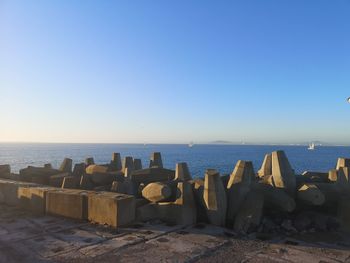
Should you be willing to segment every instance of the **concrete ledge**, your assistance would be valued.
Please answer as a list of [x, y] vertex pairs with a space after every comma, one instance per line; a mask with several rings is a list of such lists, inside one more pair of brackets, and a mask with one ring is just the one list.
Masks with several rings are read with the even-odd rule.
[[61, 190], [55, 190], [47, 192], [46, 197], [46, 213], [54, 215], [62, 216], [75, 219], [86, 220], [88, 213], [88, 204], [87, 206], [88, 199], [88, 195], [94, 193], [94, 192], [79, 190], [63, 189]]
[[55, 188], [48, 187], [32, 186], [19, 186], [17, 192], [17, 196], [19, 200], [19, 206], [24, 209], [29, 210], [34, 213], [37, 214], [41, 214], [41, 215], [45, 214], [46, 204], [46, 196], [47, 192], [51, 190], [55, 190]]

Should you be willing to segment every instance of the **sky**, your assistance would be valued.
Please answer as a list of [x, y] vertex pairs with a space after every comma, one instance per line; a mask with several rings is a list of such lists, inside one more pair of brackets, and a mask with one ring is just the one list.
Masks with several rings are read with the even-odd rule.
[[350, 144], [350, 104], [345, 101], [350, 95], [350, 0], [247, 0], [235, 1], [179, 0], [173, 1], [147, 0], [88, 1], [0, 0], [0, 142], [165, 143], [202, 143], [220, 140], [251, 143], [297, 143], [317, 140], [335, 144]]

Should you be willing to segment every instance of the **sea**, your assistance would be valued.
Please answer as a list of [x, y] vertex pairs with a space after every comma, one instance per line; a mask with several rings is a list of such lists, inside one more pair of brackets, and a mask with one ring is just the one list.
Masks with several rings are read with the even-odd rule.
[[84, 144], [48, 143], [0, 143], [0, 164], [11, 164], [11, 172], [18, 173], [20, 169], [30, 166], [42, 166], [47, 163], [51, 163], [54, 167], [58, 168], [64, 157], [72, 158], [74, 163], [82, 162], [88, 157], [93, 157], [96, 163], [109, 163], [113, 152], [119, 152], [122, 157], [131, 156], [142, 160], [143, 167], [148, 167], [149, 163], [149, 158], [152, 152], [161, 152], [164, 168], [175, 169], [175, 164], [179, 162], [187, 162], [191, 173], [194, 178], [199, 178], [204, 176], [205, 170], [210, 168], [216, 169], [222, 174], [228, 174], [232, 172], [237, 161], [240, 160], [247, 160], [252, 161], [256, 172], [259, 169], [266, 154], [276, 150], [284, 150], [294, 170], [299, 174], [305, 171], [314, 171], [325, 172], [335, 168], [338, 157], [350, 157], [350, 147], [338, 146], [320, 146], [313, 150], [308, 150], [306, 146], [261, 145], [227, 145], [205, 144], [195, 144], [193, 147], [183, 144]]

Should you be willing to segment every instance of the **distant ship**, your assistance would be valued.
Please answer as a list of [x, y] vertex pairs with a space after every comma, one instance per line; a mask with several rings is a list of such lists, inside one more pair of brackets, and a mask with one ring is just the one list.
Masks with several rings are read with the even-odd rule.
[[315, 148], [315, 143], [310, 143], [308, 149], [309, 150], [314, 150]]
[[189, 148], [192, 148], [194, 145], [193, 141], [192, 143], [191, 141], [188, 145]]

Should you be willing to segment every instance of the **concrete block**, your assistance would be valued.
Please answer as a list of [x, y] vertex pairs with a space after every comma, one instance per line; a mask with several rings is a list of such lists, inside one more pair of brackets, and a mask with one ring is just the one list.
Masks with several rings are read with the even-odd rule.
[[175, 175], [175, 180], [184, 181], [192, 180], [191, 174], [190, 174], [187, 163], [183, 162], [182, 163], [178, 163], [176, 164]]
[[111, 171], [120, 171], [122, 168], [121, 156], [120, 153], [113, 153], [112, 155], [112, 159], [110, 163], [109, 167]]
[[312, 184], [304, 184], [298, 189], [297, 194], [297, 199], [309, 205], [313, 205], [318, 206], [323, 205], [325, 202], [325, 196], [322, 192], [316, 185]]
[[18, 206], [19, 204], [19, 199], [17, 194], [19, 186], [37, 186], [37, 184], [22, 182], [4, 179], [0, 179], [0, 203], [3, 203], [12, 206]]
[[255, 174], [252, 162], [239, 160], [236, 165], [230, 177], [228, 182], [227, 189], [229, 189], [235, 184], [250, 185], [254, 180], [255, 182]]
[[88, 215], [88, 195], [94, 195], [94, 192], [80, 190], [62, 189], [60, 190], [48, 191], [46, 194], [46, 213], [49, 214], [61, 216], [69, 218], [77, 219], [82, 220], [86, 220]]
[[17, 196], [19, 200], [19, 206], [23, 209], [30, 210], [32, 213], [41, 215], [45, 214], [46, 204], [46, 196], [47, 192], [51, 190], [55, 190], [56, 188], [47, 187], [33, 186], [19, 186], [17, 192]]
[[340, 198], [341, 194], [341, 192], [336, 183], [313, 183], [323, 194], [325, 197], [325, 204], [329, 204], [333, 206], [333, 205], [337, 203]]
[[135, 220], [135, 198], [132, 196], [122, 194], [107, 192], [100, 192], [89, 196], [88, 207], [88, 219], [93, 222], [101, 224], [106, 224], [110, 226], [117, 227], [123, 226], [129, 224]]
[[321, 182], [325, 183], [329, 181], [328, 179], [329, 175], [329, 173], [317, 172], [310, 171], [306, 171], [302, 173], [303, 178], [305, 182]]
[[12, 173], [11, 172], [11, 169], [9, 164], [4, 164], [6, 165], [0, 165], [0, 177], [3, 177], [3, 175], [8, 174]]
[[152, 168], [152, 167], [163, 168], [163, 164], [161, 154], [160, 152], [153, 152], [151, 155], [150, 159], [150, 163], [149, 167]]
[[241, 233], [248, 233], [255, 230], [255, 229], [260, 223], [263, 211], [264, 201], [264, 196], [260, 193], [253, 191], [249, 192], [240, 209], [236, 217], [234, 225], [234, 231]]
[[349, 167], [350, 169], [350, 158], [338, 158], [336, 168], [338, 170], [343, 167]]
[[51, 169], [53, 168], [51, 163], [46, 163], [45, 165], [44, 163], [44, 168]]
[[163, 183], [159, 182], [153, 182], [155, 183], [150, 183], [145, 186], [142, 191], [142, 196], [146, 199], [152, 202], [160, 202], [170, 198], [172, 192], [169, 186]]
[[113, 181], [123, 181], [124, 179], [123, 173], [119, 171], [114, 171], [116, 172], [95, 173], [91, 174], [91, 180], [94, 184], [98, 186], [107, 185], [111, 185]]
[[328, 176], [329, 181], [334, 182], [336, 182], [338, 177], [338, 170], [334, 169], [333, 169], [329, 171]]
[[48, 185], [49, 183], [49, 177], [45, 176], [32, 176], [31, 178], [31, 182], [34, 183], [44, 185]]
[[203, 197], [209, 221], [212, 225], [224, 226], [226, 219], [227, 201], [225, 189], [220, 178], [220, 174], [214, 170], [207, 170], [205, 176]]
[[158, 204], [154, 203], [149, 203], [151, 204], [146, 204], [142, 206], [136, 208], [136, 220], [142, 222], [158, 219], [159, 215], [158, 214]]
[[142, 168], [142, 163], [141, 159], [134, 159], [133, 162], [135, 171], [136, 170], [141, 170]]
[[273, 174], [272, 173], [272, 154], [270, 153], [265, 155], [262, 165], [259, 171], [258, 172], [258, 176], [261, 177], [269, 175]]
[[153, 182], [159, 182], [170, 181], [174, 179], [175, 175], [175, 171], [173, 170], [166, 169], [162, 168], [158, 168], [154, 167], [155, 168], [148, 168], [135, 171], [134, 170], [131, 174], [131, 178], [134, 182], [139, 183], [145, 183], [145, 184]]
[[272, 174], [275, 185], [275, 187], [284, 189], [289, 195], [293, 197], [295, 196], [296, 188], [296, 180], [294, 172], [290, 165], [290, 164], [284, 152], [285, 151], [276, 151], [272, 153]]
[[108, 167], [100, 165], [90, 165], [86, 167], [86, 174], [102, 173], [106, 173], [108, 171]]
[[29, 167], [20, 170], [20, 177], [21, 181], [25, 181], [30, 182], [32, 181], [32, 177], [36, 176], [41, 177], [45, 177], [49, 178], [50, 176], [55, 175], [62, 173], [60, 170], [47, 168], [42, 167], [38, 167], [28, 166]]
[[59, 169], [62, 172], [72, 173], [72, 163], [73, 163], [72, 159], [68, 158], [65, 158], [62, 163]]
[[339, 198], [338, 203], [338, 212], [337, 210], [338, 215], [337, 215], [339, 220], [341, 224], [341, 229], [349, 232], [350, 230], [350, 201], [349, 203], [350, 196], [348, 195], [343, 195], [343, 196]]

